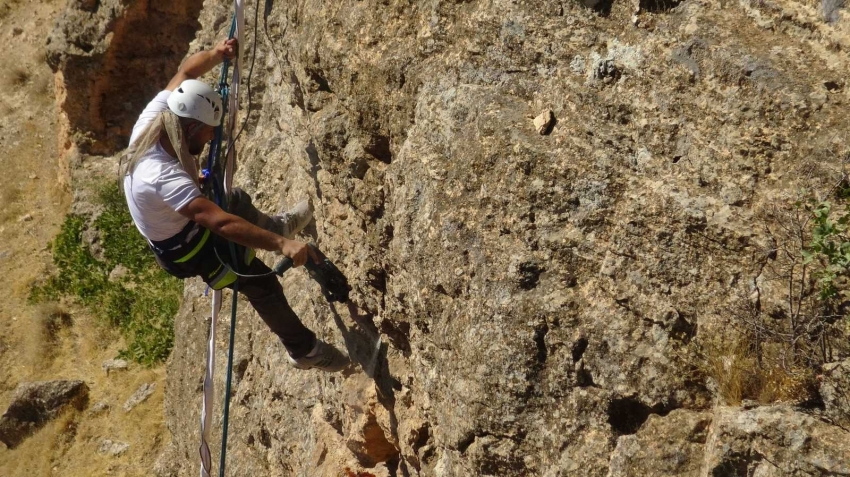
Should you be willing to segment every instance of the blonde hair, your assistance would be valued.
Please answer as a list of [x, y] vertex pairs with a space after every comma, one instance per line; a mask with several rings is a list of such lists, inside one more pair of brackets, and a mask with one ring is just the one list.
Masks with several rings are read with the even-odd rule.
[[180, 118], [169, 110], [165, 110], [160, 113], [147, 127], [136, 140], [131, 144], [126, 153], [122, 158], [119, 165], [119, 183], [123, 185], [124, 177], [132, 174], [144, 156], [160, 139], [163, 129], [167, 134], [168, 138], [177, 153], [179, 162], [182, 167], [192, 178], [195, 183], [199, 185], [198, 163], [196, 157], [189, 152], [187, 144], [183, 139], [183, 130], [180, 123]]

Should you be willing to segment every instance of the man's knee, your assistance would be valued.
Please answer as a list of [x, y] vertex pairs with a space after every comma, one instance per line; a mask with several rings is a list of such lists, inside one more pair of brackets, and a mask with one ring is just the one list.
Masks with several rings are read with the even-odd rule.
[[237, 187], [232, 190], [230, 197], [230, 207], [236, 207], [241, 205], [248, 206], [252, 205], [252, 199], [249, 194], [242, 189]]
[[248, 221], [253, 224], [257, 225], [261, 218], [258, 210], [253, 206], [251, 196], [246, 192], [239, 188], [235, 188], [232, 192], [230, 196], [228, 211], [233, 214], [238, 216]]
[[270, 297], [279, 297], [285, 301], [282, 286], [274, 275], [269, 276], [257, 277], [244, 280], [239, 285], [239, 291], [243, 293], [248, 299], [264, 299]]

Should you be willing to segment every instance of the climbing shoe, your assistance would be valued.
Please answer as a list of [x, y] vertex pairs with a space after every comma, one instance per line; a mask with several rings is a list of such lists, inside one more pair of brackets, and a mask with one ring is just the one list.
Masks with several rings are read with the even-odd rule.
[[349, 358], [333, 346], [324, 342], [321, 340], [317, 340], [316, 344], [311, 352], [306, 356], [295, 359], [290, 356], [289, 359], [291, 363], [295, 368], [304, 370], [313, 369], [317, 369], [328, 372], [337, 372], [346, 368], [350, 363]]
[[309, 200], [302, 200], [294, 207], [287, 211], [282, 211], [277, 215], [270, 217], [274, 224], [274, 232], [288, 239], [293, 239], [296, 234], [309, 224], [313, 217], [313, 209]]

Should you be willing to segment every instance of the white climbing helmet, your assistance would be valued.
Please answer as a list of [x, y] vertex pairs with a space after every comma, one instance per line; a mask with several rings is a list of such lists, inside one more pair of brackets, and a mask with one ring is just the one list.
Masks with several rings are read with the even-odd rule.
[[221, 123], [222, 111], [222, 100], [220, 95], [204, 82], [193, 79], [189, 79], [182, 82], [177, 89], [170, 94], [167, 101], [170, 110], [178, 116], [197, 120], [211, 126], [217, 126]]

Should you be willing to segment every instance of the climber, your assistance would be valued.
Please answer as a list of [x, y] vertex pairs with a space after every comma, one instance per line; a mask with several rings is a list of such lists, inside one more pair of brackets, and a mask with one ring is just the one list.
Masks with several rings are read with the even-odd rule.
[[[132, 218], [138, 230], [146, 238], [158, 264], [169, 273], [179, 278], [199, 276], [214, 290], [230, 287], [238, 280], [238, 291], [244, 295], [267, 325], [280, 339], [287, 351], [291, 364], [298, 369], [316, 369], [333, 372], [343, 370], [349, 362], [346, 356], [331, 345], [317, 339], [314, 333], [304, 326], [288, 304], [278, 279], [263, 262], [254, 257], [254, 248], [278, 252], [292, 259], [294, 267], [302, 266], [308, 259], [318, 263], [316, 253], [306, 244], [292, 238], [312, 220], [312, 211], [308, 201], [302, 201], [291, 211], [270, 217], [253, 207], [249, 194], [236, 188], [229, 199], [230, 214], [202, 195], [196, 156], [214, 136], [214, 130], [222, 121], [222, 97], [206, 84], [196, 79], [227, 59], [234, 59], [238, 50], [236, 40], [228, 38], [211, 49], [199, 52], [186, 59], [170, 82], [144, 109], [133, 129], [127, 154], [120, 168], [123, 188]], [[238, 267], [239, 276], [222, 263], [230, 261], [231, 253], [227, 240], [237, 244], [237, 256], [245, 262]]]

